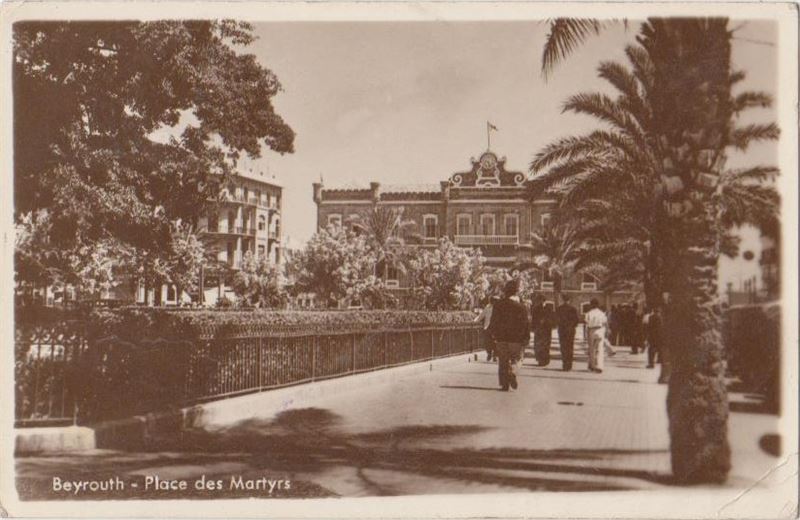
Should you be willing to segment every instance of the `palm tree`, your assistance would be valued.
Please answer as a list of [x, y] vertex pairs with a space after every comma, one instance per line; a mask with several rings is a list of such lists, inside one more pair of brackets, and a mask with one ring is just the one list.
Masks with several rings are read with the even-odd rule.
[[413, 240], [418, 240], [418, 235], [406, 232], [415, 225], [415, 221], [403, 218], [403, 209], [376, 204], [365, 214], [354, 215], [346, 222], [358, 232], [365, 233], [372, 248], [376, 253], [376, 266], [380, 273], [380, 277], [386, 281], [390, 267], [404, 273], [403, 255], [406, 245], [404, 235]]
[[[563, 142], [536, 157], [532, 170], [563, 159], [546, 174], [549, 184], [570, 192], [573, 203], [594, 194], [598, 188], [606, 193], [648, 195], [642, 199], [652, 208], [648, 239], [637, 238], [640, 245], [649, 247], [648, 257], [670, 267], [659, 282], [670, 297], [665, 316], [674, 365], [668, 397], [673, 473], [681, 481], [705, 482], [725, 480], [730, 463], [730, 451], [727, 442], [727, 403], [722, 371], [716, 279], [718, 257], [731, 243], [727, 225], [753, 220], [774, 225], [778, 197], [771, 187], [756, 184], [776, 172], [774, 168], [759, 167], [737, 172], [724, 172], [725, 149], [731, 145], [744, 148], [753, 140], [778, 138], [776, 125], [752, 125], [738, 129], [733, 127], [734, 118], [744, 107], [769, 105], [768, 95], [750, 93], [731, 98], [731, 86], [744, 75], [730, 72], [730, 37], [726, 19], [652, 19], [643, 25], [639, 38], [642, 48], [627, 52], [635, 71], [630, 76], [607, 66], [605, 75], [623, 93], [617, 101], [597, 95], [573, 99], [570, 108], [592, 114], [610, 124], [614, 135], [604, 134]], [[553, 26], [550, 37], [573, 45], [601, 27], [585, 24]], [[544, 72], [573, 48], [562, 43], [543, 66]], [[632, 207], [616, 203], [620, 214], [636, 215]], [[628, 185], [629, 191], [620, 190], [631, 178], [641, 182]]]
[[[609, 130], [598, 130], [584, 136], [563, 138], [543, 148], [531, 162], [533, 196], [544, 189], [558, 194], [589, 237], [596, 237], [593, 247], [584, 248], [585, 258], [580, 264], [600, 263], [610, 267], [619, 264], [629, 275], [638, 258], [640, 265], [634, 271], [636, 278], [643, 282], [649, 303], [654, 304], [661, 295], [659, 248], [663, 243], [663, 228], [668, 222], [667, 208], [663, 204], [662, 153], [658, 144], [652, 137], [654, 125], [649, 93], [653, 91], [653, 66], [646, 51], [640, 46], [630, 46], [625, 50], [632, 65], [632, 71], [615, 62], [603, 62], [598, 69], [599, 76], [609, 81], [620, 93], [616, 99], [596, 93], [573, 95], [565, 104], [565, 110], [596, 117], [608, 125]], [[717, 196], [721, 209], [721, 252], [736, 255], [736, 242], [729, 232], [735, 226], [747, 223], [755, 225], [764, 231], [777, 228], [778, 194], [773, 187], [762, 182], [777, 175], [777, 169], [769, 166], [758, 166], [750, 169], [722, 171], [720, 179], [721, 189]], [[754, 139], [774, 138], [778, 134], [773, 125], [750, 125], [733, 132], [730, 145], [744, 149]], [[766, 93], [745, 92], [730, 100], [737, 114], [749, 107], [769, 107], [772, 99]], [[739, 72], [731, 77], [732, 82], [741, 80], [744, 76]]]
[[730, 467], [730, 449], [727, 438], [727, 394], [724, 380], [723, 347], [720, 334], [720, 308], [717, 293], [717, 266], [721, 248], [721, 173], [727, 145], [736, 133], [732, 128], [733, 113], [731, 99], [730, 38], [726, 19], [685, 19], [680, 21], [652, 20], [642, 28], [642, 42], [654, 64], [654, 81], [660, 87], [651, 92], [654, 132], [664, 149], [663, 172], [666, 182], [675, 185], [670, 203], [669, 241], [673, 246], [663, 252], [672, 268], [665, 275], [665, 289], [670, 296], [665, 314], [665, 330], [672, 371], [669, 382], [667, 408], [669, 417], [673, 473], [681, 480], [692, 482], [724, 482]]
[[523, 245], [519, 248], [529, 250], [533, 257], [533, 263], [536, 269], [545, 274], [553, 280], [553, 289], [555, 300], [555, 305], [559, 306], [560, 302], [564, 279], [573, 273], [582, 242], [578, 228], [572, 223], [555, 215], [549, 225], [536, 232], [532, 232], [530, 244]]

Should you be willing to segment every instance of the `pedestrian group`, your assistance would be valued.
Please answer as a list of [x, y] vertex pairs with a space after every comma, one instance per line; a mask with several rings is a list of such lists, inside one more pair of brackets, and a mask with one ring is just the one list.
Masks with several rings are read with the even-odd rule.
[[501, 297], [491, 296], [474, 321], [482, 323], [482, 343], [486, 351], [486, 361], [497, 361], [500, 388], [504, 391], [517, 388], [516, 366], [522, 360], [532, 332], [534, 356], [538, 366], [544, 367], [550, 363], [550, 349], [554, 327], [558, 335], [563, 371], [570, 371], [573, 367], [575, 334], [577, 327], [583, 323], [588, 353], [588, 370], [595, 373], [603, 373], [605, 356], [615, 356], [614, 346], [630, 345], [632, 354], [643, 352], [647, 343], [648, 368], [654, 368], [656, 362], [661, 360], [660, 352], [662, 320], [660, 308], [645, 308], [643, 312], [638, 312], [635, 304], [613, 305], [608, 315], [597, 299], [590, 300], [588, 312], [582, 317], [571, 303], [569, 296], [562, 296], [562, 303], [555, 309], [539, 295], [535, 296], [530, 306], [530, 315], [518, 296], [519, 284], [515, 278], [505, 283]]

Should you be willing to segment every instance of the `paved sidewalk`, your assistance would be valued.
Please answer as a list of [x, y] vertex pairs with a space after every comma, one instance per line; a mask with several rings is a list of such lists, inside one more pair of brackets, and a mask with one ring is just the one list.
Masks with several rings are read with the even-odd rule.
[[[231, 476], [292, 481], [290, 489], [273, 490], [270, 496], [357, 496], [544, 491], [579, 491], [652, 489], [670, 486], [667, 420], [665, 409], [666, 386], [656, 384], [658, 370], [647, 370], [645, 354], [631, 355], [629, 348], [617, 348], [618, 355], [607, 359], [605, 373], [593, 374], [586, 369], [585, 344], [578, 344], [573, 372], [562, 372], [556, 344], [550, 367], [536, 367], [530, 349], [518, 373], [520, 389], [506, 393], [498, 390], [496, 364], [485, 361], [485, 354], [472, 355], [433, 371], [315, 399], [301, 408], [269, 409], [248, 420], [207, 431], [192, 432], [181, 439], [166, 439], [159, 451], [134, 453], [99, 450], [78, 454], [17, 459], [20, 494], [38, 498], [70, 498], [50, 491], [52, 476], [75, 480], [108, 478], [111, 474], [142, 483], [148, 474], [165, 479], [222, 479], [227, 487]], [[759, 447], [759, 441], [776, 430], [775, 417], [746, 406], [747, 413], [732, 411], [730, 425], [735, 464], [727, 486], [746, 488], [754, 483], [779, 460]], [[167, 492], [128, 489], [114, 496], [186, 497], [261, 496], [251, 490]], [[112, 498], [107, 494], [72, 498]]]

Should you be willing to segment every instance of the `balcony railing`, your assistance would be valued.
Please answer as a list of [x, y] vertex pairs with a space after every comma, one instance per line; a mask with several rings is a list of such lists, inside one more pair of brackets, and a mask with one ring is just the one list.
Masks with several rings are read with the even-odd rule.
[[479, 245], [519, 245], [519, 237], [515, 235], [456, 235], [454, 238], [456, 245], [470, 246]]
[[256, 228], [252, 227], [232, 226], [212, 226], [200, 229], [201, 232], [209, 233], [230, 234], [248, 235], [256, 236]]
[[226, 194], [222, 200], [229, 202], [234, 202], [262, 207], [276, 212], [280, 210], [280, 206], [273, 201], [270, 205], [266, 200], [251, 196], [246, 198], [241, 195]]

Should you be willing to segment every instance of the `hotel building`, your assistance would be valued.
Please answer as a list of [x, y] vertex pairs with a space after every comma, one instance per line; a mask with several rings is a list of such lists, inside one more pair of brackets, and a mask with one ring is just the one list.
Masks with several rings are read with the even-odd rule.
[[[279, 265], [282, 261], [281, 238], [281, 219], [282, 187], [264, 172], [248, 169], [233, 177], [228, 185], [221, 190], [219, 206], [200, 218], [198, 224], [206, 249], [214, 254], [218, 262], [232, 271], [239, 269], [244, 255], [249, 251], [258, 257], [267, 257], [269, 261]], [[223, 277], [207, 277], [204, 281], [204, 304], [213, 304], [222, 297], [234, 298], [230, 282]]]

